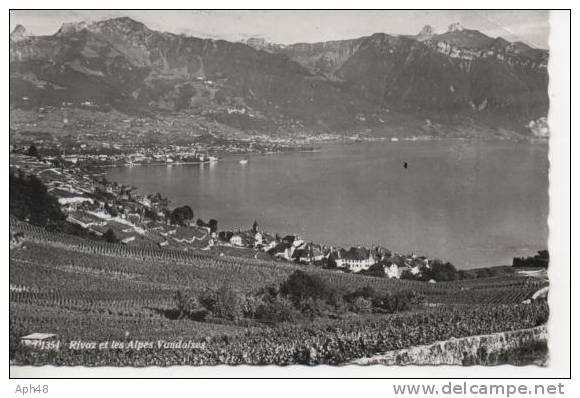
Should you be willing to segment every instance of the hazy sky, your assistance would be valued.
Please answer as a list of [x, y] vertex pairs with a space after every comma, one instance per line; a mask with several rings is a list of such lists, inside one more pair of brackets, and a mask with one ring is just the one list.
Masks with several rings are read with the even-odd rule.
[[251, 37], [260, 37], [279, 43], [313, 42], [353, 38], [380, 32], [392, 34], [417, 34], [425, 24], [433, 25], [436, 32], [444, 32], [449, 24], [459, 22], [466, 28], [479, 30], [492, 37], [501, 36], [511, 41], [519, 40], [539, 48], [548, 48], [549, 26], [549, 13], [545, 11], [470, 11], [466, 10], [456, 11], [251, 11], [171, 11], [115, 10], [101, 11], [67, 10], [42, 11], [36, 10], [10, 11], [10, 25], [12, 30], [17, 24], [23, 24], [32, 35], [47, 35], [55, 33], [63, 22], [94, 21], [113, 17], [128, 16], [145, 24], [152, 29], [206, 38], [219, 38], [234, 41]]

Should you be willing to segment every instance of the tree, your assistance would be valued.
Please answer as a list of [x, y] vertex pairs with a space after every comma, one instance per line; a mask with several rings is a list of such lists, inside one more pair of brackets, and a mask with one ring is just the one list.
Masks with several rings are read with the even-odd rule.
[[241, 294], [236, 291], [229, 286], [223, 285], [216, 290], [209, 290], [202, 294], [199, 301], [205, 308], [209, 310], [214, 317], [233, 321], [237, 322], [243, 315], [242, 298]]
[[418, 294], [413, 291], [400, 291], [395, 293], [378, 296], [373, 299], [372, 302], [373, 309], [377, 311], [391, 313], [409, 310], [412, 306], [423, 303], [425, 299], [423, 295]]
[[57, 199], [48, 193], [46, 187], [39, 178], [33, 175], [26, 176], [21, 171], [16, 175], [10, 173], [9, 182], [9, 212], [17, 218], [22, 220], [26, 220], [33, 224], [41, 226], [46, 226], [64, 221], [65, 217], [61, 210]]
[[258, 229], [258, 224], [256, 220], [255, 220], [252, 226], [252, 231], [255, 235], [257, 233]]
[[218, 229], [218, 221], [214, 219], [210, 219], [208, 224], [210, 229], [211, 234], [212, 233], [216, 233]]
[[109, 206], [108, 203], [105, 203], [105, 211], [110, 215], [113, 217], [117, 217], [118, 216], [118, 212], [116, 208], [113, 206]]
[[448, 262], [444, 263], [439, 260], [434, 260], [431, 264], [431, 268], [426, 268], [422, 270], [422, 275], [421, 280], [427, 281], [433, 279], [436, 281], [451, 281], [459, 279], [459, 275], [457, 270], [452, 264]]
[[188, 291], [177, 291], [175, 297], [176, 304], [179, 318], [187, 318], [200, 321], [205, 319], [209, 313], [209, 310], [204, 307], [200, 302], [199, 298], [195, 295]]
[[513, 267], [535, 267], [548, 268], [549, 264], [549, 254], [548, 250], [541, 250], [533, 257], [526, 257], [528, 258], [520, 257], [514, 257], [513, 262]]
[[34, 157], [40, 160], [41, 158], [37, 148], [35, 145], [31, 145], [27, 150], [25, 153], [25, 155], [32, 157]]
[[185, 221], [192, 220], [194, 216], [193, 211], [190, 206], [185, 205], [185, 206], [175, 208], [171, 213], [170, 218], [171, 223], [179, 225], [184, 225]]
[[119, 241], [114, 231], [110, 228], [103, 234], [103, 237], [107, 242], [112, 243], [118, 243]]
[[359, 313], [368, 313], [372, 311], [372, 307], [373, 307], [372, 303], [369, 299], [362, 296], [359, 296], [354, 299], [351, 307], [354, 312]]
[[194, 215], [194, 213], [190, 206], [186, 205], [181, 208], [183, 213], [184, 219], [189, 220], [193, 219]]
[[154, 221], [157, 221], [159, 218], [156, 212], [148, 208], [145, 208], [144, 213], [144, 215], [145, 217]]
[[377, 296], [377, 292], [370, 286], [365, 286], [345, 295], [344, 298], [348, 301], [350, 302], [354, 300], [359, 297], [362, 297], [368, 299], [372, 299]]
[[332, 291], [324, 282], [321, 278], [315, 275], [312, 275], [300, 270], [295, 270], [289, 277], [280, 287], [280, 292], [285, 295], [293, 299], [296, 305], [301, 306], [305, 303], [307, 299], [326, 299], [331, 297]]
[[234, 234], [230, 231], [220, 231], [218, 234], [219, 239], [225, 242], [228, 242], [231, 238], [233, 235]]
[[418, 279], [410, 270], [406, 269], [404, 269], [401, 274], [400, 279], [409, 280], [413, 280]]
[[300, 316], [300, 314], [293, 305], [292, 301], [287, 298], [280, 296], [273, 296], [269, 297], [261, 297], [262, 300], [258, 303], [254, 315], [255, 318], [265, 322], [271, 323], [288, 322], [297, 320]]

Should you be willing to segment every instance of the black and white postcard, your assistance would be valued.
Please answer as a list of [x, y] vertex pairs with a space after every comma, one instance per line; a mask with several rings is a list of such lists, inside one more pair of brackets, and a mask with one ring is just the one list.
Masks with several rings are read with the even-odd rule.
[[552, 279], [563, 276], [571, 264], [552, 261], [550, 215], [557, 203], [550, 195], [550, 148], [553, 135], [568, 141], [567, 131], [553, 132], [551, 120], [551, 11], [541, 10], [11, 10], [9, 46], [9, 359], [12, 376], [41, 375], [45, 369], [55, 378], [71, 369], [84, 378], [103, 368], [123, 370], [176, 367], [195, 378], [197, 368], [228, 364], [228, 375], [236, 375], [236, 365], [299, 365], [314, 372], [321, 365], [367, 371], [423, 365], [418, 371], [425, 377], [432, 365], [483, 369], [506, 365], [537, 372], [550, 366], [552, 342], [570, 337], [554, 328], [548, 333]]

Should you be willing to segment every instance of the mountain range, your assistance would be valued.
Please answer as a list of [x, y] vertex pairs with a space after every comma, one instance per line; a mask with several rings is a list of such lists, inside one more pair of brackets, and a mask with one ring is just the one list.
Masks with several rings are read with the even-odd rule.
[[354, 39], [316, 43], [276, 44], [260, 39], [250, 39], [240, 42], [197, 38], [152, 30], [140, 22], [123, 17], [91, 23], [67, 23], [51, 36], [30, 36], [20, 24], [10, 35], [10, 104], [13, 109], [66, 104], [88, 104], [99, 111], [116, 110], [124, 113], [153, 116], [178, 112], [197, 117], [210, 118], [242, 130], [271, 131], [290, 128], [311, 131], [346, 131], [365, 129], [381, 132], [394, 126], [439, 123], [446, 126], [478, 125], [525, 132], [530, 122], [546, 116], [548, 111], [548, 50], [534, 48], [522, 42], [511, 42], [452, 24], [446, 32], [438, 34], [428, 25], [415, 36], [379, 33]]

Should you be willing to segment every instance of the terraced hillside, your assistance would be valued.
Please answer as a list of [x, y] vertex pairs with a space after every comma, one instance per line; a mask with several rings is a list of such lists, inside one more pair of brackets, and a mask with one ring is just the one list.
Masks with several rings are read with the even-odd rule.
[[[16, 221], [11, 221], [11, 232], [22, 234], [22, 244], [10, 251], [10, 290], [11, 360], [17, 364], [72, 364], [87, 360], [81, 355], [89, 355], [94, 366], [113, 363], [132, 364], [128, 351], [86, 352], [82, 354], [74, 350], [38, 351], [23, 348], [18, 341], [19, 336], [32, 332], [55, 333], [64, 343], [76, 340], [137, 340], [150, 341], [189, 339], [205, 346], [191, 351], [154, 350], [138, 360], [144, 365], [186, 363], [197, 364], [220, 363], [339, 363], [391, 347], [400, 348], [437, 341], [452, 336], [462, 336], [537, 326], [547, 319], [547, 308], [538, 303], [519, 304], [542, 286], [542, 282], [532, 278], [515, 276], [499, 280], [491, 278], [476, 285], [464, 282], [435, 284], [362, 276], [290, 264], [201, 253], [133, 247], [84, 240], [73, 236], [51, 232]], [[330, 285], [345, 292], [369, 286], [381, 292], [413, 291], [425, 296], [426, 304], [409, 312], [389, 315], [363, 315], [347, 314], [342, 320], [321, 319], [290, 325], [271, 326], [250, 322], [201, 322], [173, 317], [176, 291], [184, 289], [195, 291], [226, 286], [248, 293], [284, 282], [297, 268], [319, 276]], [[215, 351], [235, 340], [242, 351], [257, 338], [271, 340], [255, 357], [236, 356], [237, 349], [226, 348], [227, 355], [222, 358]], [[408, 329], [404, 337], [390, 338], [397, 335], [397, 328]], [[286, 352], [280, 357], [270, 356], [279, 348]], [[332, 348], [337, 341], [344, 345], [345, 349]], [[373, 343], [360, 345], [368, 337]], [[319, 347], [314, 355], [311, 347]]]

